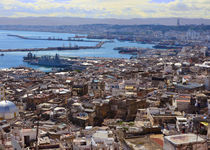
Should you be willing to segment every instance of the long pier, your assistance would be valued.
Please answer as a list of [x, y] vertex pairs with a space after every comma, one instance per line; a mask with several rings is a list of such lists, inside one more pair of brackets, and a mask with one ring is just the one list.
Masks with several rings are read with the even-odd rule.
[[83, 46], [67, 47], [55, 47], [41, 48], [37, 48], [21, 49], [0, 49], [0, 52], [27, 52], [32, 51], [30, 52], [35, 51], [53, 51], [57, 50], [61, 51], [68, 50], [73, 50], [88, 49], [98, 49], [102, 47], [104, 43], [106, 42], [102, 41], [100, 42], [95, 46]]
[[[68, 41], [83, 42], [101, 42], [99, 41], [90, 40], [80, 39], [75, 39], [78, 37], [72, 38], [69, 37], [68, 39], [58, 38], [51, 37], [45, 38], [41, 38], [29, 37], [17, 35], [9, 34], [6, 36], [16, 37], [21, 39], [30, 40], [42, 40], [57, 41]], [[112, 41], [108, 41], [106, 42], [110, 42]]]

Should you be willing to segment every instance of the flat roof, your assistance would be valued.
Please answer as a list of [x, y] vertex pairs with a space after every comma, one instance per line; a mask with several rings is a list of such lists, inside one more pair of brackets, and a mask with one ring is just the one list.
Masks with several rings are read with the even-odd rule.
[[187, 84], [178, 84], [174, 85], [177, 87], [175, 88], [186, 89], [192, 89], [199, 88], [203, 86], [203, 84], [195, 83], [189, 83]]
[[182, 134], [169, 136], [165, 136], [164, 139], [168, 140], [170, 142], [174, 145], [178, 145], [192, 143], [205, 142], [205, 139], [204, 139], [200, 137], [195, 134], [190, 133], [188, 134]]

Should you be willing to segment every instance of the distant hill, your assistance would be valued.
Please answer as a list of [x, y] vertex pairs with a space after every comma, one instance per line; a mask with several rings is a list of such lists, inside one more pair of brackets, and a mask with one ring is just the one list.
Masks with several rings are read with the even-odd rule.
[[[144, 18], [124, 19], [117, 19], [107, 18], [103, 19], [95, 18], [87, 18], [67, 17], [28, 17], [16, 18], [12, 18], [0, 17], [0, 25], [43, 25], [50, 26], [69, 25], [74, 25], [93, 24], [110, 24], [129, 25], [141, 25], [150, 24], [169, 25], [176, 25], [177, 23], [177, 18]], [[180, 23], [181, 25], [192, 24], [201, 25], [199, 24], [210, 25], [210, 19], [194, 18], [195, 19], [184, 18], [180, 18]]]

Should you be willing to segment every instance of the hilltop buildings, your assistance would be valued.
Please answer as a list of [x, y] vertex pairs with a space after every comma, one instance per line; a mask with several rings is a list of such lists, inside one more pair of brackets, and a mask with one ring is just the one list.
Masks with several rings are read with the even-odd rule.
[[[0, 145], [6, 149], [64, 149], [68, 150], [91, 149], [111, 149], [116, 150], [132, 148], [137, 149], [148, 149], [148, 145], [154, 149], [190, 148], [194, 149], [199, 145], [200, 149], [207, 149], [209, 126], [209, 114], [210, 110], [209, 103], [209, 57], [203, 55], [202, 47], [189, 47], [181, 49], [176, 56], [167, 55], [163, 58], [162, 55], [154, 55], [151, 53], [150, 57], [142, 57], [139, 59], [129, 59], [90, 58], [80, 59], [81, 63], [88, 64], [86, 69], [82, 71], [73, 71], [45, 73], [28, 68], [13, 68], [0, 70], [1, 93], [0, 112], [1, 118]], [[5, 96], [10, 101], [4, 101]], [[194, 139], [198, 134], [198, 140]]]

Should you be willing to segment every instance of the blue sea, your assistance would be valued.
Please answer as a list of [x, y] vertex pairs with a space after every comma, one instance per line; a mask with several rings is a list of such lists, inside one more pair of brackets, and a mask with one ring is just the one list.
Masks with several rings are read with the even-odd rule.
[[[67, 39], [69, 37], [73, 37], [76, 35], [74, 34], [62, 33], [40, 32], [18, 31], [17, 31], [0, 30], [0, 49], [6, 49], [29, 48], [40, 48], [70, 46], [68, 45], [75, 46], [75, 45], [82, 46], [94, 46], [98, 43], [96, 42], [80, 42], [70, 41], [72, 42], [66, 41], [34, 40], [22, 39], [15, 37], [7, 36], [10, 34], [24, 36], [28, 37], [45, 38], [51, 37]], [[117, 47], [121, 47], [125, 46], [129, 47], [133, 47], [152, 48], [153, 44], [144, 44], [119, 41], [115, 39], [113, 43], [106, 43], [99, 49], [72, 50], [66, 51], [44, 51], [34, 52], [32, 53], [38, 55], [36, 56], [49, 55], [55, 55], [56, 53], [60, 55], [61, 56], [68, 56], [91, 57], [98, 57], [119, 58], [126, 58], [128, 59], [132, 56], [128, 54], [119, 54], [117, 50], [113, 50], [113, 48]], [[30, 67], [32, 68], [47, 72], [52, 70], [50, 68], [30, 65], [25, 62], [23, 62], [23, 57], [27, 55], [28, 52], [3, 52], [4, 56], [0, 56], [0, 69], [5, 68], [17, 67], [22, 66]]]

